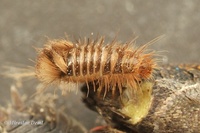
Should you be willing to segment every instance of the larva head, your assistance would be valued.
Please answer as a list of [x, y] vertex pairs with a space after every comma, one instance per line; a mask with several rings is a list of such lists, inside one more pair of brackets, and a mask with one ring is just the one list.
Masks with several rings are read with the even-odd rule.
[[73, 48], [73, 44], [70, 42], [66, 40], [55, 40], [47, 42], [47, 43], [44, 48], [39, 50], [38, 59], [37, 57], [36, 66], [36, 76], [43, 82], [48, 84], [53, 82], [60, 81], [60, 77], [65, 73], [67, 68], [64, 55], [67, 52], [72, 48]]
[[150, 52], [149, 51], [147, 48], [147, 45], [144, 45], [136, 49], [133, 55], [133, 69], [131, 70], [135, 70], [133, 72], [135, 76], [134, 76], [136, 79], [137, 80], [147, 79], [152, 78], [154, 69], [158, 67], [157, 64], [156, 60], [154, 56], [155, 56], [155, 52], [154, 51]]
[[150, 54], [146, 54], [142, 55], [143, 57], [142, 56], [140, 65], [138, 69], [138, 73], [139, 73], [141, 79], [147, 79], [152, 77], [153, 70], [157, 67], [157, 66], [156, 62], [152, 56], [155, 54], [152, 53], [148, 53]]

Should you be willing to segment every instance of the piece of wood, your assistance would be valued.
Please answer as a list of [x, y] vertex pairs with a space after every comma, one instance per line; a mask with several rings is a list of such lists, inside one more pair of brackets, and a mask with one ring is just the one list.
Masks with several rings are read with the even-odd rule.
[[[150, 108], [144, 106], [142, 107], [147, 109], [148, 113], [141, 118], [139, 118], [139, 122], [133, 124], [133, 118], [137, 117], [136, 115], [140, 113], [137, 109], [133, 110], [126, 107], [128, 102], [133, 104], [137, 104], [143, 101], [145, 97], [140, 96], [139, 93], [135, 93], [136, 95], [129, 95], [130, 91], [127, 91], [127, 88], [124, 89], [122, 94], [117, 93], [113, 96], [111, 91], [107, 92], [106, 96], [104, 98], [102, 94], [98, 95], [98, 89], [95, 92], [93, 89], [94, 87], [92, 83], [89, 84], [90, 88], [88, 98], [87, 95], [87, 90], [86, 86], [82, 87], [82, 91], [84, 92], [85, 96], [82, 101], [87, 105], [87, 107], [99, 113], [105, 120], [110, 128], [105, 128], [105, 132], [109, 132], [110, 129], [116, 129], [120, 131], [128, 132], [143, 133], [178, 133], [189, 132], [196, 133], [200, 131], [200, 65], [185, 65], [173, 66], [169, 65], [167, 66], [163, 66], [158, 70], [156, 70], [153, 80], [145, 81], [141, 81], [140, 85], [141, 89], [144, 89], [143, 84], [149, 83], [148, 84], [145, 86], [150, 87], [149, 82], [153, 84], [152, 89], [148, 89], [153, 92], [151, 93]], [[95, 88], [99, 88], [96, 84]], [[130, 105], [134, 107], [136, 105]], [[134, 114], [135, 116], [131, 115], [129, 114]], [[126, 111], [123, 109], [126, 108]], [[140, 89], [136, 90], [139, 91]]]

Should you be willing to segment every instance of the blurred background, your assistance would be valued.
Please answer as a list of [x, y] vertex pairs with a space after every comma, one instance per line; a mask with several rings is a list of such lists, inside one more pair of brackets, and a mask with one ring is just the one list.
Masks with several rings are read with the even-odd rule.
[[[90, 37], [92, 32], [94, 36], [98, 34], [106, 37], [106, 42], [110, 41], [118, 34], [117, 40], [124, 42], [138, 35], [137, 44], [140, 45], [144, 44], [158, 36], [163, 35], [166, 36], [151, 46], [150, 48], [160, 52], [162, 56], [161, 58], [164, 63], [200, 63], [200, 7], [199, 9], [200, 1], [196, 0], [192, 1], [184, 0], [170, 0], [166, 1], [154, 0], [143, 1], [137, 0], [101, 0], [97, 1], [91, 0], [78, 0], [74, 1], [66, 0], [61, 0], [57, 1], [53, 0], [33, 0], [35, 1], [19, 0], [10, 1], [4, 0], [0, 0], [0, 52], [1, 72], [4, 72], [3, 66], [17, 66], [22, 63], [25, 66], [34, 66], [34, 61], [36, 57], [36, 52], [34, 47], [42, 47], [47, 40], [47, 38], [54, 39], [59, 39], [63, 38], [67, 35], [72, 39], [82, 37]], [[72, 93], [59, 97], [66, 106], [68, 113], [83, 123], [87, 128], [91, 128], [96, 125], [96, 114], [86, 108], [81, 101], [81, 94], [79, 91], [78, 94]], [[10, 86], [16, 83], [14, 80], [8, 79], [1, 76], [0, 81], [0, 105], [6, 105], [10, 100]], [[24, 94], [30, 95], [35, 92], [35, 86], [39, 82], [35, 79], [30, 80], [26, 79], [24, 80], [20, 92]]]

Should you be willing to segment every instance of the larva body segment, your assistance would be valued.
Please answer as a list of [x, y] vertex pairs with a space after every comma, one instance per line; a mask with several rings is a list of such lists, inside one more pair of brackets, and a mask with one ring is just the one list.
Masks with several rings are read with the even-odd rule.
[[39, 51], [39, 53], [36, 64], [36, 74], [38, 78], [46, 84], [59, 82], [63, 81], [64, 82], [86, 83], [91, 82], [99, 83], [101, 87], [106, 86], [103, 88], [106, 88], [105, 93], [109, 88], [113, 88], [113, 94], [117, 85], [121, 92], [121, 90], [123, 85], [128, 85], [132, 87], [132, 88], [136, 88], [137, 82], [151, 78], [153, 70], [156, 66], [155, 60], [153, 58], [153, 52], [145, 53], [146, 49], [146, 45], [138, 48], [134, 48], [132, 42], [124, 44], [119, 43], [115, 41], [109, 44], [104, 45], [104, 38], [102, 37], [95, 40], [83, 40], [85, 41], [78, 40], [77, 43], [73, 43], [68, 40], [55, 40], [47, 42], [44, 48]]

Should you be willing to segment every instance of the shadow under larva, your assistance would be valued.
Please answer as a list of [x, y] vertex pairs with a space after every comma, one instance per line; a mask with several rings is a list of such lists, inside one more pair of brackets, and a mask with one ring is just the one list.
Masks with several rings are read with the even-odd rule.
[[38, 50], [38, 56], [36, 62], [36, 76], [45, 84], [58, 84], [62, 82], [69, 83], [69, 82], [80, 83], [86, 83], [89, 90], [88, 82], [92, 82], [93, 83], [97, 81], [100, 86], [100, 88], [104, 87], [104, 89], [99, 89], [98, 91], [99, 93], [103, 92], [105, 97], [108, 90], [111, 89], [113, 96], [116, 91], [116, 88], [118, 88], [121, 94], [123, 86], [132, 86], [129, 88], [134, 89], [138, 88], [138, 83], [143, 80], [147, 80], [152, 78], [153, 72], [156, 67], [157, 69], [157, 64], [154, 58], [155, 53], [154, 51], [148, 52], [147, 48], [149, 44], [155, 42], [158, 38], [151, 41], [151, 42], [137, 48], [134, 43], [135, 39], [129, 42], [123, 44], [115, 40], [109, 43], [105, 44], [103, 39], [105, 38], [101, 37], [94, 40], [89, 38], [87, 39], [80, 39], [75, 42], [71, 42], [70, 40], [50, 40], [45, 44], [44, 48]]

